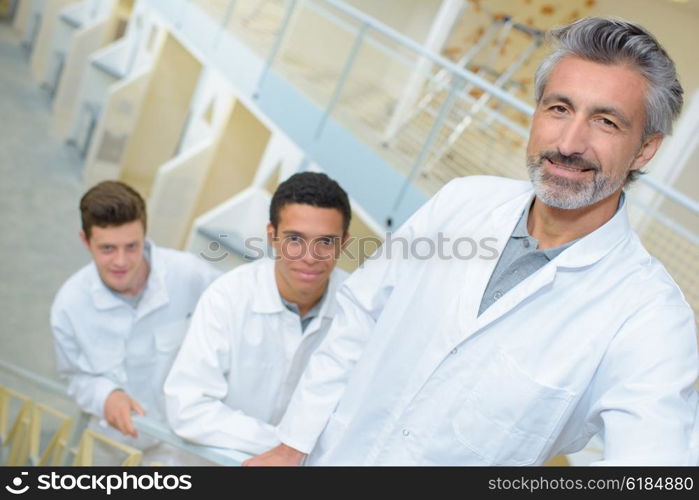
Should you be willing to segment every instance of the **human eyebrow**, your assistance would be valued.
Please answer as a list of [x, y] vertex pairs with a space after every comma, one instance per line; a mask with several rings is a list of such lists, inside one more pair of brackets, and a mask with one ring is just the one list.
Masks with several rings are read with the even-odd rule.
[[[282, 234], [286, 236], [299, 236], [305, 238], [308, 236], [301, 232], [292, 230], [285, 230], [287, 231], [282, 231]], [[323, 238], [333, 239], [337, 239], [341, 238], [341, 236], [337, 234], [326, 234], [322, 235], [316, 236], [314, 238], [318, 239]]]
[[297, 236], [304, 237], [306, 236], [302, 233], [298, 231], [290, 230], [284, 230], [286, 231], [282, 231], [282, 234], [286, 236]]
[[567, 105], [572, 108], [575, 108], [571, 99], [564, 95], [555, 93], [554, 94], [550, 94], [544, 97], [541, 102], [542, 105], [546, 106], [555, 102], [559, 102]]

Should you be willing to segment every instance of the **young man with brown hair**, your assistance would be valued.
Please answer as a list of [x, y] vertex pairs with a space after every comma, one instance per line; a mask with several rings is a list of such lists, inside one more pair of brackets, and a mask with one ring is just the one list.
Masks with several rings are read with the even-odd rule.
[[150, 446], [155, 442], [138, 436], [131, 417], [135, 413], [164, 421], [164, 404], [162, 398], [162, 384], [187, 328], [188, 320], [202, 292], [219, 274], [213, 267], [191, 254], [170, 249], [158, 248], [146, 238], [146, 204], [137, 192], [123, 182], [105, 181], [91, 188], [80, 201], [82, 228], [80, 239], [94, 260], [67, 280], [58, 293], [52, 306], [51, 319], [59, 374], [68, 381], [68, 391], [82, 410], [106, 421], [116, 432], [104, 428], [103, 433], [139, 448]]

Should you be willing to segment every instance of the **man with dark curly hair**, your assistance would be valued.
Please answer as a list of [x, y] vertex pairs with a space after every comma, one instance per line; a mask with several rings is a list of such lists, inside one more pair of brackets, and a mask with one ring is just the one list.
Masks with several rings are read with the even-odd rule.
[[272, 198], [267, 232], [269, 241], [274, 250], [274, 259], [265, 258], [239, 267], [222, 276], [203, 295], [193, 316], [189, 332], [165, 384], [168, 419], [175, 433], [198, 444], [235, 449], [251, 453], [258, 453], [279, 443], [275, 427], [283, 414], [309, 357], [326, 335], [335, 313], [335, 291], [347, 275], [334, 266], [347, 239], [351, 213], [350, 202], [344, 190], [324, 173], [303, 172], [292, 176], [278, 187]]

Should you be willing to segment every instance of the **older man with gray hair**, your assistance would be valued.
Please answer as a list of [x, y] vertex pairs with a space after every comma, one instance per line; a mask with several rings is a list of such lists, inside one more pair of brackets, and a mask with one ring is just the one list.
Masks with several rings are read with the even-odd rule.
[[496, 238], [499, 259], [453, 259], [377, 258], [348, 278], [338, 294], [339, 310], [327, 338], [313, 356], [278, 429], [282, 445], [248, 461], [248, 465], [299, 464], [306, 456], [309, 464], [539, 465], [556, 455], [580, 451], [596, 433], [604, 438], [603, 464], [690, 464], [697, 461], [691, 443], [696, 427], [698, 400], [695, 385], [699, 366], [694, 316], [682, 293], [660, 263], [647, 253], [630, 225], [623, 188], [650, 162], [681, 110], [683, 93], [671, 59], [653, 36], [642, 27], [619, 19], [586, 18], [552, 32], [557, 48], [536, 73], [536, 107], [526, 154], [531, 182], [476, 176], [451, 181], [405, 223], [398, 233], [407, 239], [435, 238], [438, 232], [453, 237]]

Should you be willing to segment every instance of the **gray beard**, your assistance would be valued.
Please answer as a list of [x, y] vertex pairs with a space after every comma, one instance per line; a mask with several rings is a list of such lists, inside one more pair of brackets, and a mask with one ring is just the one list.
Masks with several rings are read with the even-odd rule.
[[625, 184], [626, 174], [618, 178], [603, 175], [600, 171], [592, 172], [593, 178], [589, 181], [576, 181], [566, 178], [553, 175], [545, 171], [541, 165], [542, 158], [529, 158], [527, 164], [529, 175], [536, 195], [544, 204], [556, 208], [570, 210], [578, 209], [590, 206], [610, 196]]

